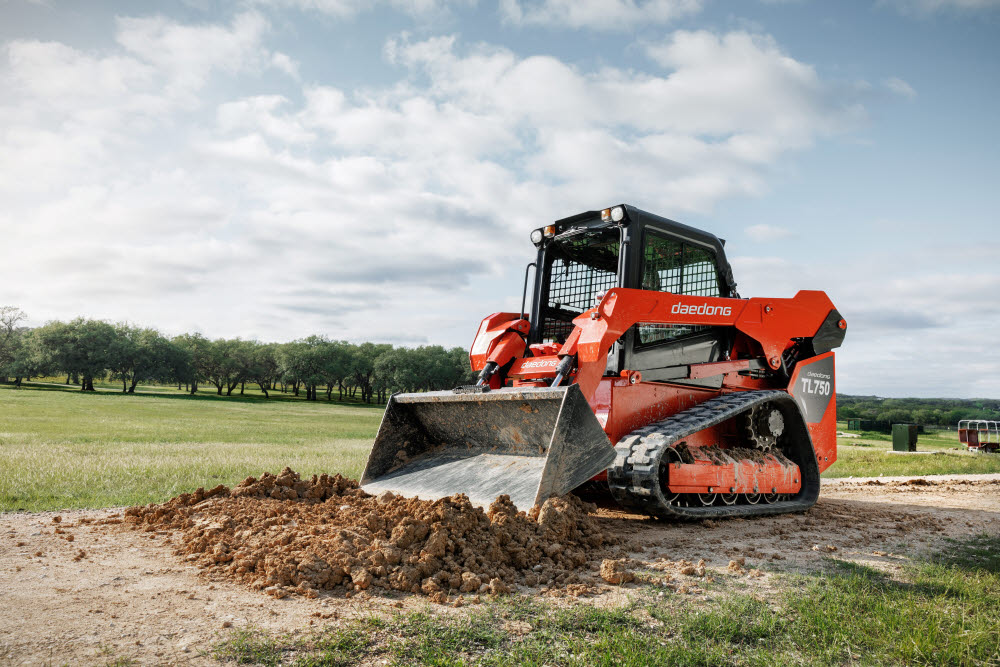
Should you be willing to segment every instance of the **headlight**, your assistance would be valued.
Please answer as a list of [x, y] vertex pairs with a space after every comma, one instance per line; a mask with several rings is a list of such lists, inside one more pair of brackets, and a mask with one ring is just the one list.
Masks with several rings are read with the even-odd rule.
[[610, 216], [613, 222], [620, 222], [624, 217], [624, 210], [622, 206], [618, 206], [611, 209]]
[[530, 235], [530, 239], [533, 244], [537, 245], [542, 242], [543, 237], [543, 233], [541, 229], [537, 229], [532, 231]]

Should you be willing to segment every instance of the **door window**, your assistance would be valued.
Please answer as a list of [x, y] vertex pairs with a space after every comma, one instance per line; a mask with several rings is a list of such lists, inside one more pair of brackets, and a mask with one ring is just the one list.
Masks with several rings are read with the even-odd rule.
[[[702, 247], [650, 231], [645, 236], [640, 289], [688, 295], [719, 297], [721, 293], [714, 253]], [[703, 326], [638, 323], [636, 343], [640, 346], [667, 342], [708, 329]]]

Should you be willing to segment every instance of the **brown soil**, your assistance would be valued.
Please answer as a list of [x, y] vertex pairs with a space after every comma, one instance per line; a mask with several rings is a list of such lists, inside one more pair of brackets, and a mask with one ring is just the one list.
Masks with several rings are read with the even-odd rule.
[[[308, 632], [311, 627], [341, 623], [350, 618], [425, 607], [429, 597], [393, 588], [392, 566], [378, 576], [372, 560], [391, 546], [419, 563], [425, 552], [441, 563], [424, 578], [452, 590], [453, 565], [480, 578], [480, 588], [492, 578], [522, 594], [556, 597], [559, 604], [625, 605], [650, 580], [658, 581], [661, 591], [673, 590], [678, 604], [697, 603], [708, 596], [701, 584], [714, 578], [729, 578], [731, 587], [772, 595], [775, 571], [817, 571], [832, 557], [893, 570], [918, 553], [947, 546], [943, 540], [981, 533], [1000, 534], [1000, 475], [922, 478], [926, 484], [900, 479], [824, 481], [820, 502], [808, 513], [761, 519], [674, 524], [657, 522], [605, 507], [590, 515], [576, 500], [549, 510], [553, 519], [470, 510], [459, 498], [429, 503], [361, 495], [351, 482], [334, 477], [292, 481], [290, 486], [267, 477], [224, 492], [219, 489], [126, 514], [121, 510], [0, 515], [0, 664], [103, 664], [126, 657], [143, 664], [218, 664], [206, 653], [233, 629], [255, 627], [274, 634]], [[497, 547], [522, 546], [526, 567], [518, 567], [512, 556], [499, 563], [487, 562], [477, 550]], [[335, 574], [320, 584], [310, 555], [343, 568], [341, 583], [332, 586]], [[396, 525], [413, 526], [413, 542], [404, 547], [392, 542]], [[545, 555], [547, 529], [559, 537], [562, 554]], [[354, 567], [363, 563], [372, 579], [367, 589], [359, 590]], [[301, 593], [275, 600], [258, 589], [263, 585]], [[239, 573], [236, 561], [256, 558], [263, 570]], [[443, 556], [438, 556], [442, 539], [430, 540], [437, 522], [447, 531]], [[600, 577], [618, 572], [636, 581], [612, 584]], [[546, 579], [527, 584], [539, 563]], [[433, 605], [435, 613], [462, 613], [466, 610]], [[476, 593], [463, 593], [457, 588], [467, 606], [474, 606]], [[506, 541], [507, 531], [523, 536], [524, 541]], [[426, 537], [407, 517], [427, 525]], [[466, 548], [477, 558], [466, 566]], [[600, 534], [602, 546], [586, 546]]]
[[604, 559], [601, 564], [600, 569], [601, 578], [608, 583], [617, 585], [618, 584], [629, 583], [635, 579], [635, 574], [627, 568], [627, 559], [621, 559], [617, 560], [611, 559]]
[[372, 588], [430, 595], [435, 602], [449, 601], [449, 595], [507, 593], [516, 585], [564, 585], [591, 582], [590, 574], [576, 571], [588, 561], [586, 552], [602, 545], [606, 539], [598, 523], [588, 515], [595, 509], [573, 496], [551, 499], [527, 514], [518, 511], [507, 496], [499, 496], [486, 512], [472, 505], [464, 494], [433, 501], [399, 497], [387, 492], [375, 497], [359, 489], [356, 481], [325, 475], [306, 480], [286, 467], [278, 476], [265, 473], [259, 480], [251, 477], [231, 490], [224, 486], [184, 494], [164, 504], [130, 508], [125, 513], [124, 525], [149, 531], [174, 530], [175, 553], [200, 566], [223, 573], [229, 579], [280, 598], [293, 593], [315, 598], [322, 589], [346, 594]]

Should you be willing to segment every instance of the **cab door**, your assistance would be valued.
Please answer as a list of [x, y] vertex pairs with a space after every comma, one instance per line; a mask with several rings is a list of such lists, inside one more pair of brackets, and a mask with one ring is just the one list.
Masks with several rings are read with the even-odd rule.
[[[625, 340], [626, 352], [625, 367], [642, 372], [643, 380], [678, 382], [700, 386], [721, 387], [722, 377], [699, 380], [683, 379], [688, 364], [721, 360], [728, 347], [728, 330], [724, 327], [661, 324], [640, 322], [630, 328]], [[692, 240], [681, 238], [653, 227], [646, 227], [642, 235], [641, 253], [638, 252], [636, 288], [678, 294], [713, 297], [728, 296], [723, 291], [715, 253], [711, 247]]]

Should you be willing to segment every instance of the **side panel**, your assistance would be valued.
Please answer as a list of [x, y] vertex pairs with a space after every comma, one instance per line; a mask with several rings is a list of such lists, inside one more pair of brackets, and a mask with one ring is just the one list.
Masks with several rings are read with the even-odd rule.
[[789, 392], [798, 404], [805, 418], [816, 453], [819, 470], [823, 471], [836, 461], [836, 404], [834, 352], [829, 352], [798, 363], [789, 383]]
[[623, 378], [606, 378], [601, 381], [590, 403], [599, 421], [613, 444], [636, 429], [661, 420], [716, 396], [720, 393], [715, 390], [656, 383], [641, 382], [634, 384]]

